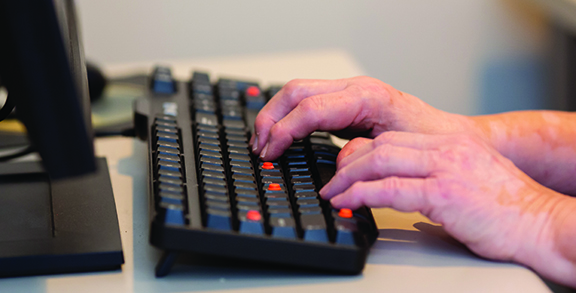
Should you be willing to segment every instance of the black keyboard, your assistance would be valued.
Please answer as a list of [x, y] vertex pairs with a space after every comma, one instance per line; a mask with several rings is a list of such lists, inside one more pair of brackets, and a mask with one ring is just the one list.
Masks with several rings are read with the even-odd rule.
[[150, 242], [166, 252], [156, 268], [156, 276], [166, 276], [179, 253], [189, 252], [244, 259], [351, 274], [360, 273], [364, 266], [369, 248], [376, 239], [378, 231], [370, 210], [365, 207], [355, 211], [332, 209], [329, 202], [322, 200], [317, 193], [336, 172], [335, 160], [340, 149], [332, 144], [328, 134], [317, 132], [302, 140], [294, 142], [280, 159], [270, 162], [263, 162], [251, 152], [248, 143], [257, 113], [280, 88], [272, 87], [265, 91], [261, 90], [257, 83], [226, 79], [221, 79], [212, 85], [207, 74], [195, 71], [190, 82], [178, 82], [173, 79], [169, 67], [156, 67], [152, 75], [147, 96], [136, 103], [135, 120], [137, 136], [149, 143]]

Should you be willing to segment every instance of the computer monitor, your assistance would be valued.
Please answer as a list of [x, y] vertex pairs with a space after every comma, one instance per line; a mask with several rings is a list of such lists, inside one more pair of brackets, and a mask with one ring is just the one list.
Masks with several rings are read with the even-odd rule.
[[0, 34], [3, 41], [0, 47], [0, 78], [8, 90], [9, 98], [14, 99], [18, 118], [26, 127], [31, 143], [40, 154], [46, 169], [53, 179], [61, 178], [95, 172], [94, 150], [91, 137], [86, 72], [71, 1], [28, 0], [26, 1], [0, 1]]
[[0, 164], [0, 276], [27, 275], [117, 269], [123, 262], [123, 257], [117, 215], [107, 165], [105, 159], [95, 159], [90, 120], [89, 98], [83, 54], [72, 0], [0, 0], [0, 79], [8, 91], [8, 99], [15, 104], [17, 117], [26, 127], [30, 143], [42, 158], [41, 162], [36, 161]]

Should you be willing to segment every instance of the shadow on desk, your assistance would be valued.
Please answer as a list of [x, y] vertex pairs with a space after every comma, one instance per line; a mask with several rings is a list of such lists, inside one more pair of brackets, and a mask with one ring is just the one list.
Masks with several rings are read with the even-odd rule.
[[[367, 263], [372, 264], [390, 264], [433, 267], [461, 266], [476, 267], [501, 267], [508, 264], [485, 259], [478, 256], [472, 252], [462, 244], [447, 234], [441, 226], [437, 226], [422, 222], [413, 225], [420, 231], [396, 229], [380, 229], [378, 239], [371, 250]], [[509, 264], [511, 267], [515, 264]]]

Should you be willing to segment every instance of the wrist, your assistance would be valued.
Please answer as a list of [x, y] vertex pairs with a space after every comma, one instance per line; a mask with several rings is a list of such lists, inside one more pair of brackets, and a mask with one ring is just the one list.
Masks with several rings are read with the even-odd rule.
[[540, 205], [541, 209], [535, 213], [531, 211], [525, 213], [525, 216], [528, 229], [521, 240], [521, 245], [513, 259], [514, 261], [532, 268], [538, 273], [546, 278], [556, 282], [571, 286], [576, 287], [576, 199], [550, 190], [541, 196], [546, 199]]

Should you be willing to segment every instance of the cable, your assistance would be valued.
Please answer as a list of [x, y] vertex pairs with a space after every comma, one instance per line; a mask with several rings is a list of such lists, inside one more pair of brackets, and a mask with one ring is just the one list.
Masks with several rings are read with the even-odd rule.
[[24, 148], [14, 153], [8, 155], [0, 156], [0, 162], [4, 162], [7, 161], [29, 154], [36, 151], [32, 145], [29, 145]]

